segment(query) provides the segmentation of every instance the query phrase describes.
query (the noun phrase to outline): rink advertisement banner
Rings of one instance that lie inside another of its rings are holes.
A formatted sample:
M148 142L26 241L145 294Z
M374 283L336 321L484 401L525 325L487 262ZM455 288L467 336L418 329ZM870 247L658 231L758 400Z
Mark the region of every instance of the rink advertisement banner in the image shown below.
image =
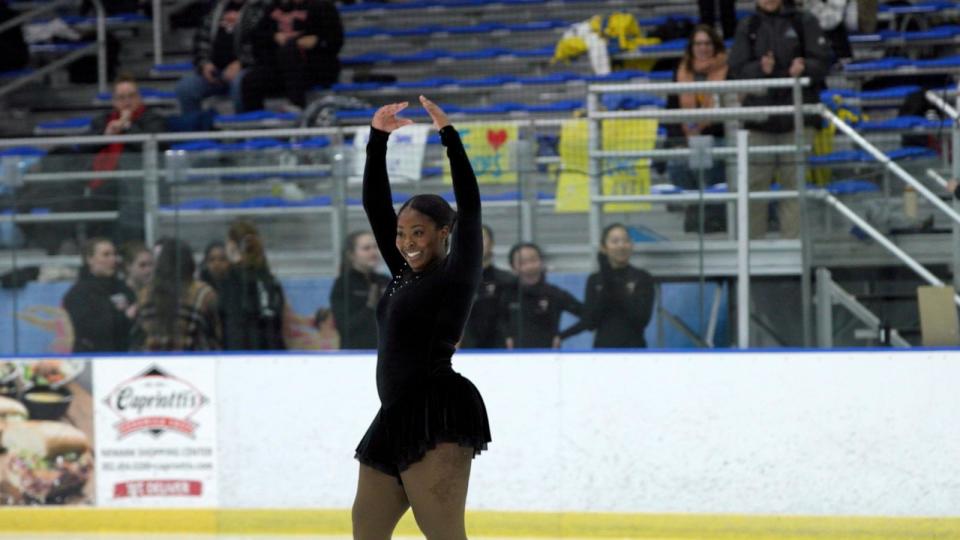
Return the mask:
M0 506L41 505L92 505L95 498L95 439L90 370L91 362L86 358L10 360L0 359Z
M103 443L97 448L98 504L105 507L214 507L218 504L216 386L216 362L211 359L164 357L134 357L126 359L100 359L95 363L94 378L96 425L97 437Z

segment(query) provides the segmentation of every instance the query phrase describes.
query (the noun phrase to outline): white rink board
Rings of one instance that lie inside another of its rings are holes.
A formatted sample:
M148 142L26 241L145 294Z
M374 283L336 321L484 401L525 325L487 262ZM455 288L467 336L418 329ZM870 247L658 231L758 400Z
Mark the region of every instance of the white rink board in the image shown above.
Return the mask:
M830 515L953 516L960 508L960 390L960 351L876 352L804 352L593 354L457 354L453 365L478 386L488 406L494 442L474 463L468 506L474 510L659 512ZM219 358L220 506L227 508L350 508L355 490L357 464L351 456L377 408L373 355L335 355L227 356Z

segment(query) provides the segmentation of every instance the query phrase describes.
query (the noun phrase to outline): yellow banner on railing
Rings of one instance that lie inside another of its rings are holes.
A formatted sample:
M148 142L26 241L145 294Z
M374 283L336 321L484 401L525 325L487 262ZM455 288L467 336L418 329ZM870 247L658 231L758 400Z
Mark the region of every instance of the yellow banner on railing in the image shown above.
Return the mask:
M562 126L560 143L561 169L556 196L556 212L587 212L589 208L588 167L589 163L587 149L588 125L585 119L566 121ZM625 195L646 194L650 193L650 159L608 159L603 162L603 195ZM655 119L611 119L602 121L602 150L649 150L654 148L658 124ZM604 205L604 212L642 211L651 209L649 203L609 203Z
M514 184L518 182L518 175L514 149L518 136L518 127L516 123L476 123L458 124L457 127L479 183L484 184ZM445 183L452 183L449 163L445 158L443 162Z

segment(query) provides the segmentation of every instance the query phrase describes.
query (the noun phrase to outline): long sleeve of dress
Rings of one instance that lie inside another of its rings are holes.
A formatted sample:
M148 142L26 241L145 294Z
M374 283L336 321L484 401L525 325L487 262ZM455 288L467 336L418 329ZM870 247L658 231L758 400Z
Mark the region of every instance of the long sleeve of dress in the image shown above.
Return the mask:
M440 130L441 142L446 147L451 169L454 192L457 204L458 218L452 234L449 267L453 275L461 275L475 285L479 283L482 270L482 261L481 204L478 183L470 162L458 133L451 125Z
M392 275L397 276L401 271L405 261L396 247L397 219L393 204L386 163L387 141L390 133L371 127L370 136L366 150L366 160L363 178L362 197L365 211L380 252Z

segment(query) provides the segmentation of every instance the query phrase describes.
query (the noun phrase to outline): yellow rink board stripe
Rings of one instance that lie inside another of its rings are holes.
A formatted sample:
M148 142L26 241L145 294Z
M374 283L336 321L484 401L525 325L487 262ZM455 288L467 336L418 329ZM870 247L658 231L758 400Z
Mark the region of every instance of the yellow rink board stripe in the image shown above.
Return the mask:
M719 539L790 539L960 539L960 518L823 517L673 514L558 513L503 512L468 512L468 532L473 537L526 538L620 538L674 540L702 538ZM270 510L248 509L224 510L165 510L28 507L0 509L0 533L20 532L53 533L168 533L243 535L267 535L302 534L350 536L351 527L349 510ZM418 531L409 511L397 529L397 535L419 535Z

